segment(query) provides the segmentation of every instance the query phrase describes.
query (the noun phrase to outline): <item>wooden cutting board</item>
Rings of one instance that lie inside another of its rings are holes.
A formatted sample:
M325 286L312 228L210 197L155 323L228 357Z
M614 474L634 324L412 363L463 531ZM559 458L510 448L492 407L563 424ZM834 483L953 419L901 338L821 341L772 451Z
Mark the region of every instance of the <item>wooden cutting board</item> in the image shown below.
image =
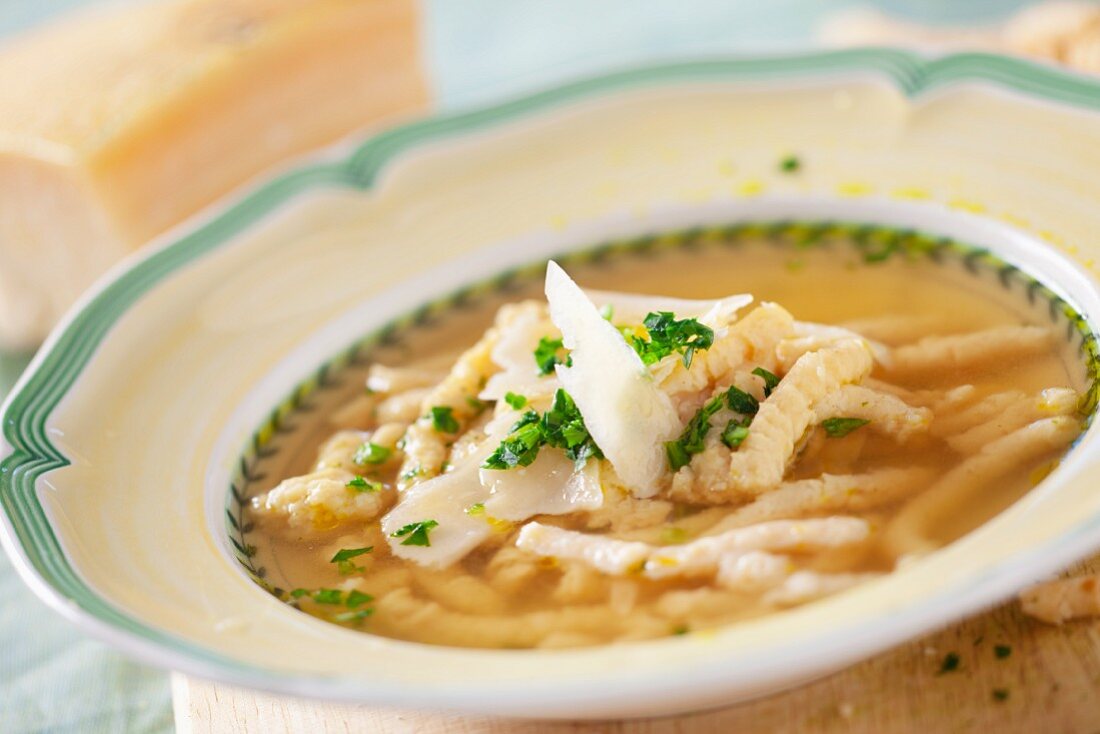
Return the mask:
M797 689L715 712L661 719L589 723L536 722L398 711L370 707L313 702L259 693L174 675L173 690L177 727L180 734L211 732L385 732L427 734L580 734L591 732L626 734L713 734L733 732L863 733L1018 732L1065 734L1100 732L1100 621L1083 621L1055 628L1024 617L1013 602L937 633L901 646L834 675ZM1100 570L1100 556L1078 566L1074 572ZM944 661L951 652L958 657L957 669L945 671Z

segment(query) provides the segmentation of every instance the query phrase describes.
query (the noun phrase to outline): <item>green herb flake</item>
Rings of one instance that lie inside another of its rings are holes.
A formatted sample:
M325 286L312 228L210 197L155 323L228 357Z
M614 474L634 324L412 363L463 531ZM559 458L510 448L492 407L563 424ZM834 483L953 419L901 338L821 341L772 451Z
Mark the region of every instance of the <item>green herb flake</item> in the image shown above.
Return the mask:
M612 321L614 313L614 307L610 302L601 307L599 311L602 318L610 323Z
M349 561L353 558L369 553L373 551L373 546L366 547L349 549L342 549L337 552L330 561L330 563L335 563Z
M520 410L526 406L528 401L526 397L514 393L510 391L505 394L505 402L511 407L516 410Z
M685 624L675 625L671 630L671 634L677 636L681 636L686 635L690 632L690 628Z
M333 619L338 622L345 623L360 623L365 619L373 614L374 608L367 608L344 612L334 615Z
M538 375L543 376L553 372L555 365L560 364L570 366L572 362L571 357L566 353L564 357L558 354L565 351L562 339L551 339L547 337L542 337L533 353L537 368Z
M960 663L960 658L958 654L954 652L947 653L942 661L938 674L945 674L958 670Z
M1012 650L1011 646L1005 645L996 645L994 649L995 658L1002 659L1008 658L1012 654Z
M374 600L372 595L357 590L353 590L348 593L345 605L350 609L354 609Z
M721 437L723 444L732 449L738 448L749 435L749 427L747 422L741 422L731 419L723 431Z
M670 468L674 472L688 464L692 455L702 452L705 447L704 440L710 429L710 420L722 407L724 397L720 395L711 399L701 407L688 423L684 430L676 441L666 442L665 446Z
M488 406L486 402L479 399L471 395L467 395L465 399L468 406L474 411L479 414L485 410Z
M545 442L540 425L540 417L536 411L526 411L512 427L510 433L483 463L481 467L496 470L505 470L520 466L529 466L536 458L539 450Z
M829 438L842 438L861 427L870 423L870 421L865 419L846 417L835 417L824 420L821 424Z
M430 547L429 531L438 526L438 522L434 520L424 520L418 522L410 523L392 533L390 537L398 538L405 537L401 545Z
M676 320L673 312L650 312L643 322L648 338L624 332L624 338L640 357L644 364L651 365L674 353L681 353L684 366L690 368L695 350L707 350L713 345L714 331L695 319Z
M993 700L998 702L1002 702L1006 701L1009 697L1010 693L1008 689L1002 688L992 689L992 696Z
M472 516L479 516L485 514L485 508L483 503L476 503L464 509L465 514Z
M505 470L532 464L543 446L563 449L568 457L579 467L590 458L602 458L603 454L593 440L575 403L569 394L563 389L558 389L549 409L541 417L536 411L530 410L524 413L495 451L483 463L481 467L496 470Z
M343 601L343 591L336 589L327 589L323 588L317 590L312 593L312 597L314 601L320 604L341 604Z
M386 447L370 442L361 445L356 451L353 457L353 462L360 466L369 464L372 465L382 464L389 459L393 452L391 448Z
M589 458L603 458L603 454L590 435L580 412L571 396L564 390L559 388L556 392L550 407L542 417L540 425L545 442L551 447L564 449L567 457L574 461L579 468Z
M449 406L434 406L430 409L433 428L436 432L453 434L458 432L460 427L458 421L453 414L453 408Z
M379 492L383 489L383 485L379 482L368 480L361 476L356 476L346 484L346 487L360 493L366 493Z
M789 155L780 160L779 165L780 172L781 171L788 174L797 172L801 167L801 161L797 156Z
M728 390L726 395L727 403L732 411L748 416L753 416L759 411L759 403L755 397L735 386L731 386Z
M309 590L304 588L296 588L290 592L290 596L295 599L299 599L309 594Z
M669 466L671 471L675 472L690 463L691 456L678 441L667 441L665 445Z
M338 572L344 576L348 576L365 571L365 568L354 563L352 559L364 554L369 553L373 550L373 546L368 547L353 549L343 549L337 552L329 563L336 563Z
M761 377L764 381L764 392L765 398L769 397L780 382L780 378L771 372L762 367L758 367L752 370L751 374Z

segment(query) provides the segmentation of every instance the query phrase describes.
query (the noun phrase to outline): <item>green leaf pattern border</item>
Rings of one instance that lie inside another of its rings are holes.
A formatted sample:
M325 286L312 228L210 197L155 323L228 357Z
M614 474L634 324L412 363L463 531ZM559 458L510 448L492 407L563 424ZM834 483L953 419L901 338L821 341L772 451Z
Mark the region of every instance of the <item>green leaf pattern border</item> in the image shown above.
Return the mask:
M1078 407L1087 424L1092 423L1100 396L1100 342L1091 324L1059 295L1021 269L997 257L984 248L914 230L872 224L778 220L691 228L610 241L589 248L561 253L550 258L566 266L574 264L600 265L623 256L643 257L665 249L697 250L707 247L742 247L754 244L780 244L795 253L828 244L848 242L868 269L896 257L941 261L954 256L971 275L978 276L984 271L994 275L1002 289L1018 288L1031 305L1042 298L1052 323L1064 322L1066 341L1077 344L1089 383ZM398 344L410 330L444 316L450 310L474 306L480 298L512 291L522 282L531 282L544 274L547 258L501 273L430 302L372 332L323 365L272 411L240 458L230 486L226 505L226 529L237 560L252 580L279 599L293 603L285 590L266 581L266 569L254 564L256 546L247 541L253 525L246 516L251 489L268 477L262 472L262 460L276 454L271 442L276 436L294 432L294 415L314 411L308 399L317 393L345 385L340 373L347 367L368 365L374 348Z
M50 440L45 426L49 416L74 383L111 328L140 297L173 272L217 248L300 193L322 186L369 189L383 168L396 156L424 143L511 120L575 100L621 89L679 82L802 79L848 73L876 72L911 98L957 82L979 81L1042 100L1086 110L1100 110L1100 82L1031 61L983 53L954 54L928 60L912 52L887 48L864 48L761 58L694 61L639 68L583 80L478 110L429 118L371 137L343 161L306 165L267 182L212 219L147 256L112 281L93 291L79 312L72 313L48 341L5 402L0 427L10 450L0 461L0 504L6 516L10 538L35 576L32 580L57 611L84 621L88 629L104 638L112 628L137 641L147 660L156 657L149 647L171 652L177 662L190 659L198 667L236 672L238 680L277 680L278 675L219 654L127 615L90 588L69 562L35 492L36 481L46 473L69 465L69 460Z

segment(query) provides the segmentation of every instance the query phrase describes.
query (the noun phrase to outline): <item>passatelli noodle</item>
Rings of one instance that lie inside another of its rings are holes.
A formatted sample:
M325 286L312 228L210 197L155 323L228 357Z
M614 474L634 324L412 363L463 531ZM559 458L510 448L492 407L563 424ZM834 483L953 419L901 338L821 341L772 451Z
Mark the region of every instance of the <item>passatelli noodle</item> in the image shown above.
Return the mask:
M365 392L332 411L331 431L310 471L287 478L252 498L250 512L267 544L277 549L288 602L315 616L377 634L437 644L503 648L572 647L695 632L821 598L889 573L899 562L931 552L963 531L950 529L964 509L988 504L1005 485L1013 488L986 517L1045 477L1080 432L1079 394L1062 368L1051 329L1010 316L974 329L943 314L874 313L832 324L747 295L698 300L581 289L556 263L548 264L544 297L500 306L492 325L467 348L370 368ZM1027 610L1053 622L1096 611L1100 601L1094 579L1037 588L1026 597Z

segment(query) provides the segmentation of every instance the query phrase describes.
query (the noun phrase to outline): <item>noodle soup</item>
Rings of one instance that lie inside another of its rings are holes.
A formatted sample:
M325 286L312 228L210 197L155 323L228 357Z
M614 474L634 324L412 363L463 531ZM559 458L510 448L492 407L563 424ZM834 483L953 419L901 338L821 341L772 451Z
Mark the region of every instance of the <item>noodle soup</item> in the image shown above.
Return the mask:
M1080 357L1081 328L1020 272L957 246L880 231L825 230L810 238L793 224L789 230L726 234L689 248L644 244L573 261L508 281L509 288L462 302L372 348L367 363L341 372L341 387L317 391L291 431L275 440L248 492L253 562L271 591L307 613L369 633L435 644L500 648L573 647L697 632L807 602L876 578L961 536L1017 500L1053 469L1083 428L1090 377Z

